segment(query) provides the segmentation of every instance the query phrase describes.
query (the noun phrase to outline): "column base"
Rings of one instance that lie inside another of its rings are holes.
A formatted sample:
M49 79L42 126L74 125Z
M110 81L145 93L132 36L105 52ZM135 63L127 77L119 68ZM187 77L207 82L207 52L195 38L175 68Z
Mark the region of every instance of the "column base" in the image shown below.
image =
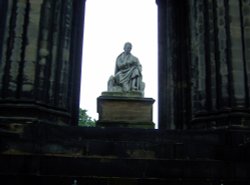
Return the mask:
M243 109L239 109L233 108L235 109L229 109L216 112L212 113L201 113L195 116L193 120L191 121L190 128L194 129L198 129L217 128L226 128L233 127L250 128L250 112L247 110Z
M9 101L4 102L0 101L0 119L1 123L11 123L26 124L36 122L38 121L60 125L68 125L70 124L71 116L66 110L61 110L51 107L40 104L34 101L35 102L29 101L25 102L17 101Z

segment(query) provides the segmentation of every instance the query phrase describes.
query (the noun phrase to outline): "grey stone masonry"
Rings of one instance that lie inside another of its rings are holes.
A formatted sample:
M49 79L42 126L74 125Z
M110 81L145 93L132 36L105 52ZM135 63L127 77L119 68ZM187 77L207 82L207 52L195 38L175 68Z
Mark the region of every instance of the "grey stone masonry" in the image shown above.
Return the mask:
M155 100L151 98L146 98L131 96L130 97L126 96L114 96L111 92L108 97L106 92L106 96L102 96L98 97L97 102L97 111L99 114L99 119L97 122L97 126L104 127L116 127L139 128L154 128L153 117L153 104Z
M81 58L82 46L83 24L83 18L84 6L85 1L74 1L68 0L62 1L40 0L32 1L10 0L0 4L4 8L1 14L0 41L0 107L1 119L9 120L22 118L23 122L35 120L55 121L63 124L70 123L75 116L74 123L77 118L79 95Z
M210 0L202 1L192 0L188 1L172 0L157 0L158 10L159 61L159 100L162 102L159 106L159 127L167 129L205 128L230 126L235 125L249 127L250 110L249 83L250 79L249 56L250 46L249 42L250 2L239 0Z

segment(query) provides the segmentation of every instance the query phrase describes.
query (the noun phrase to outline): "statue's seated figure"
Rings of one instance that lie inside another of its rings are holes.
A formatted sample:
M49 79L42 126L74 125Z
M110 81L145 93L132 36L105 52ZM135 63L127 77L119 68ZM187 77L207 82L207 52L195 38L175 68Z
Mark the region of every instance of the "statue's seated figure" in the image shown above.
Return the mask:
M137 57L133 56L130 52L132 48L132 44L128 42L124 44L124 52L123 52L117 57L116 62L115 70L115 74L111 76L108 82L108 91L111 92L141 92L143 95L144 91L145 85L142 81L142 76L141 71L142 73L142 67Z

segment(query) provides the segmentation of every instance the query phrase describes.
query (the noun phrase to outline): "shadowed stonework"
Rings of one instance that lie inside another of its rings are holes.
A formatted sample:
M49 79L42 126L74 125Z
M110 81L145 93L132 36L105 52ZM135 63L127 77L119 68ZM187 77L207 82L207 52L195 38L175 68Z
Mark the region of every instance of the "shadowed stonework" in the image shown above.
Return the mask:
M77 123L78 107L79 103L79 92L83 28L78 26L83 24L83 15L78 12L83 12L84 6L83 1L75 2L68 0L59 0L55 1L49 0L24 1L18 0L11 0L5 2L1 0L1 24L0 39L1 43L0 60L0 120L28 123L38 120L48 122L55 124L68 124L73 125Z
M143 97L141 91L135 88L128 92L130 85L143 85L137 81L141 76L139 67L131 75L139 78L131 83L127 80L122 89L126 92L104 92L98 99L100 118L99 123L101 127L87 128L77 127L79 104L81 58L85 0L0 0L0 174L1 184L8 185L176 185L248 185L250 181L250 120L250 38L250 0L157 0L158 13L159 113L159 129L149 129L133 128L141 125L151 127L153 99ZM125 76L118 73L118 79ZM110 124L118 125L106 127Z

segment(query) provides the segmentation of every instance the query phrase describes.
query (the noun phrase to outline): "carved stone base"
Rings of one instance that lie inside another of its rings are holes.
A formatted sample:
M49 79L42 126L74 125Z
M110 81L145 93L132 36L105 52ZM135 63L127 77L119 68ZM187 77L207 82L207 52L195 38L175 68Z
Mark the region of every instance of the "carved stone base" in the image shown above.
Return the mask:
M155 100L151 98L134 97L114 96L107 96L106 92L106 96L102 96L98 97L97 102L97 110L99 114L99 119L97 122L97 126L102 127L118 127L139 128L154 128L154 124L155 125L152 121L153 104Z

